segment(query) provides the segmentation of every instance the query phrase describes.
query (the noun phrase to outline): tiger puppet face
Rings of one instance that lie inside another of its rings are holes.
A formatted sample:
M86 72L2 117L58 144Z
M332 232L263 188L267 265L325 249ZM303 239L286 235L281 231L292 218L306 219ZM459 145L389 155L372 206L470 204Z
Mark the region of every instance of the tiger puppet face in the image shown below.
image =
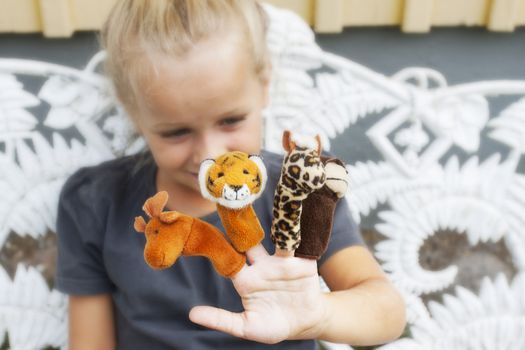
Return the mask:
M209 200L231 209L240 209L249 205L259 198L263 191L266 184L267 176L266 169L260 156L256 155L249 155L243 152L237 151L225 153L216 159L206 159L201 164L199 172L199 183L202 196Z

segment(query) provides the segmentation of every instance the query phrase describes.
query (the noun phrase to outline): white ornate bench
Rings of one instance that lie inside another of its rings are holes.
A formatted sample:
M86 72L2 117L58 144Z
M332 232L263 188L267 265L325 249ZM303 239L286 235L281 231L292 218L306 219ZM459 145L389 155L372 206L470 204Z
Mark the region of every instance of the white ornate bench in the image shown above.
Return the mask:
M393 282L406 297L410 328L405 337L380 349L525 349L525 180L522 157L525 152L525 81L487 81L449 87L440 72L422 68L408 68L391 77L384 76L345 59L323 51L315 44L313 32L293 13L267 6L271 20L268 41L274 60L271 105L265 112L265 146L280 153L281 131L286 128L305 133L320 133L326 145L347 128L371 116L377 119L365 134L384 158L380 161L354 162L348 166L352 181L348 199L354 219L359 222L374 212L378 214L376 229L382 237L371 247ZM82 71L49 63L14 59L0 59L0 334L8 333L11 349L41 349L49 346L65 349L67 341L66 298L52 288L55 217L59 190L66 178L77 168L138 150L144 143L130 138L131 128L109 94L107 82L95 69L104 57L98 53ZM451 262L439 270L430 270L421 263L421 249L429 239L446 230L464 235L471 246L488 242L501 242L510 255L513 274L509 279L503 274L481 280L479 290L467 289L457 278L461 268ZM500 144L506 151L481 160L476 156L481 145L489 139ZM32 241L32 258L27 258L16 248L21 240ZM494 115L492 107L493 99L503 95L512 100ZM324 344L331 349L339 348L334 344Z

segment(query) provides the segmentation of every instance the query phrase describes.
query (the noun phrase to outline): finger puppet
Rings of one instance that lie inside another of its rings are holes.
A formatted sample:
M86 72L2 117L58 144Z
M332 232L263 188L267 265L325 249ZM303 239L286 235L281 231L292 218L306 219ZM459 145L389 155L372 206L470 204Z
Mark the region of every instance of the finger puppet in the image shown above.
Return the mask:
M309 194L307 198L302 202L303 206L300 220L301 230L301 242L298 248L295 252L295 256L310 259L318 259L323 255L327 248L332 229L332 223L336 205L339 199L343 197L347 190L349 180L347 171L342 161L336 158L332 158L321 156L321 160L324 165L326 176L326 180L324 186L317 190Z
M145 233L146 243L144 250L144 257L149 266L155 269L164 269L173 265L179 256L203 256L209 258L218 273L225 277L231 277L241 270L245 263L245 256L235 251L216 227L201 220L175 211L162 212L168 200L168 193L163 191L146 200L143 209L150 219L147 223L142 216L136 217L134 223L135 230L140 233Z
M251 155L238 151L225 153L216 159L207 159L202 162L199 173L199 179L201 194L207 199L216 203L217 210L230 241L235 249L240 252L244 252L261 242L264 237L264 232L251 204L263 193L267 178L266 169L259 155Z
M302 209L302 201L311 193L321 188L325 182L325 170L320 158L321 150L321 144L319 135L316 136L315 140L303 139L294 136L288 131L284 131L282 140L284 149L287 153L284 158L279 181L276 188L273 207L272 240L278 248L289 251L297 249L301 241L301 226L300 222Z

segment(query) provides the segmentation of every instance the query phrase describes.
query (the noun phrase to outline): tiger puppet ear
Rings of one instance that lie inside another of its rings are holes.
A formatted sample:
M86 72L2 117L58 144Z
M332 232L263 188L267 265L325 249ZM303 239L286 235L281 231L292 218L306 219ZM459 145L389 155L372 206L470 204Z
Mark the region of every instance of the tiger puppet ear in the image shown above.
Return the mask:
M199 184L202 196L207 199L216 203L218 213L233 246L240 252L244 252L259 243L264 237L264 232L251 204L263 193L267 180L266 168L261 157L257 155L252 155L239 151L231 151L223 154L215 159L207 159L201 162L199 174Z

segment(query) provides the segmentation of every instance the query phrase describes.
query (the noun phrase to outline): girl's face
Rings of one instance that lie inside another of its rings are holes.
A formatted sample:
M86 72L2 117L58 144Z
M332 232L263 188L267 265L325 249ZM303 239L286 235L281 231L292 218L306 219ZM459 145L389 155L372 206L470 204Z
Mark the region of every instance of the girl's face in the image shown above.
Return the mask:
M215 158L225 152L238 150L251 154L260 152L261 145L262 123L261 111L266 106L268 98L268 79L258 76L254 71L252 59L237 46L234 41L219 37L198 43L184 58L171 59L164 57L152 58L156 72L143 83L143 99L139 101L141 112L133 116L140 133L144 136L158 167L157 181L161 181L170 186L182 186L199 192L198 173L201 161L207 158Z

